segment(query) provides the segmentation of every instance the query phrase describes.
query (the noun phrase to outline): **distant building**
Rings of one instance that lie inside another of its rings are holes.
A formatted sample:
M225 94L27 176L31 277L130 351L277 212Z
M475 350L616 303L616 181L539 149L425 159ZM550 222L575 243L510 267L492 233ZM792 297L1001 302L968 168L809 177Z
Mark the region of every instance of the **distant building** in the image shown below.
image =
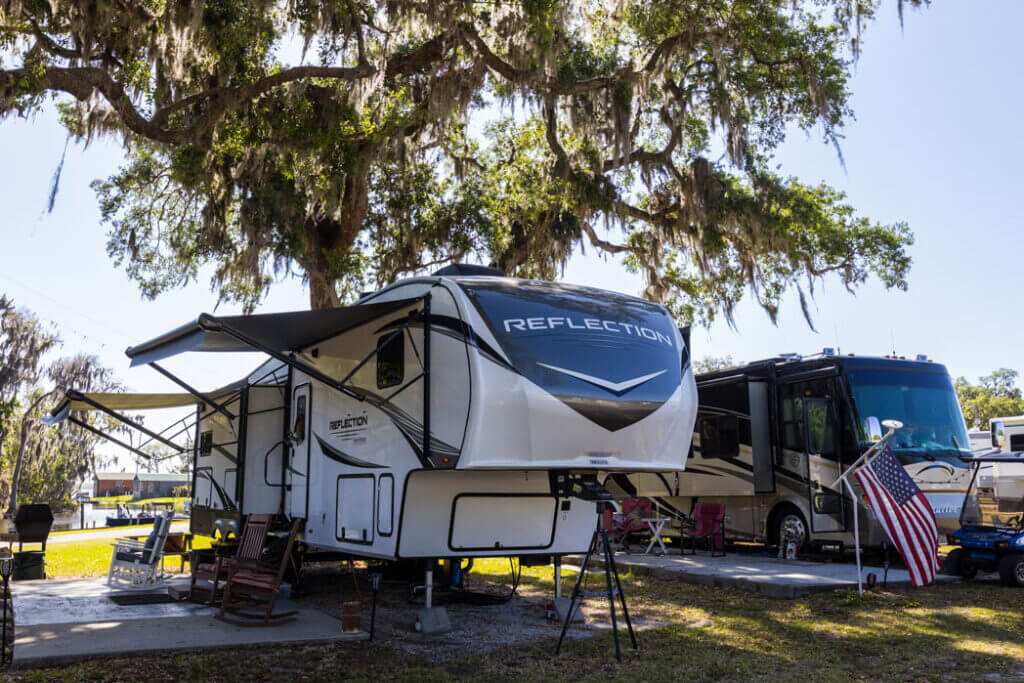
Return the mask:
M133 485L133 498L138 499L143 499L163 497L168 497L172 495L173 489L188 485L190 481L189 474L137 473L134 478Z
M133 494L135 487L135 475L124 472L100 472L95 475L94 479L93 494L96 497L113 496L120 496Z

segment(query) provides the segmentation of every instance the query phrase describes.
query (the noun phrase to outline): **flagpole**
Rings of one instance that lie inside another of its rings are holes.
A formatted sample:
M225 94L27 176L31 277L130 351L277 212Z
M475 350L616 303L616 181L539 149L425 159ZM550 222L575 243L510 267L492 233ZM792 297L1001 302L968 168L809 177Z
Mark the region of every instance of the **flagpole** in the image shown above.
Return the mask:
M852 486L848 479L849 475L861 467L867 465L870 457L878 453L880 449L895 432L903 426L901 422L894 420L887 420L883 423L889 430L883 437L868 449L844 472L838 477L846 486L850 493L853 504L853 510L855 542L855 556L857 569L858 587L859 595L863 596L863 584L861 560L861 551L859 537L859 502Z
M859 518L858 501L852 486L847 479L843 478L843 480L850 493L853 504L854 532L855 534L855 554L857 570L858 586L859 595L863 595L862 569L861 564L861 557L859 537Z

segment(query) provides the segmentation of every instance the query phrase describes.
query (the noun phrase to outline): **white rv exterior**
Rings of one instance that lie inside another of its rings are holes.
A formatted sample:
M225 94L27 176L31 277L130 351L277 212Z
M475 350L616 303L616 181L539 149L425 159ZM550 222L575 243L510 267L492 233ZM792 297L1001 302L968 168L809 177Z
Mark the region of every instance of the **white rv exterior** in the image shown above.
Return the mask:
M275 358L252 374L230 409L231 418L203 404L197 410L193 520L207 530L215 518L267 511L305 520L303 540L312 548L383 559L565 554L586 552L596 520L594 504L570 496L555 478L608 472L678 472L684 468L697 408L696 388L683 338L665 308L635 298L588 288L501 277L419 277L394 284L345 309L231 318L205 317L128 351L136 366L186 351L264 351Z

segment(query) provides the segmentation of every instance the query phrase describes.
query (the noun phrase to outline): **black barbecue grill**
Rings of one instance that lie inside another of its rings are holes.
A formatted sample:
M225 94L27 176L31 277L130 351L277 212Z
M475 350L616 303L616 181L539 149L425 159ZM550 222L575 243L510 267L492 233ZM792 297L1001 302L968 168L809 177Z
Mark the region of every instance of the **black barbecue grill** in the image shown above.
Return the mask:
M54 519L50 506L46 504L28 504L19 506L14 519L14 524L18 538L20 552L23 543L41 543L43 552L45 552L46 541L50 532Z

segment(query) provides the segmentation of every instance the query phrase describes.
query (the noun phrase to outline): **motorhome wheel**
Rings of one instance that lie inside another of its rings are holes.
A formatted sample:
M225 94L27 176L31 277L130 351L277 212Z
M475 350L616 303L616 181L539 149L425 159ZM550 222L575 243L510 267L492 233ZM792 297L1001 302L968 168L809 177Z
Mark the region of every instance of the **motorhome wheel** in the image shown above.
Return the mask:
M786 506L777 513L777 518L775 538L777 543L784 546L789 543L794 543L798 552L803 549L807 541L807 526L801 513L794 506Z
M1008 586L1020 587L1024 587L1024 553L1014 553L1006 555L1002 558L999 564L999 570L1000 576L1004 584Z

